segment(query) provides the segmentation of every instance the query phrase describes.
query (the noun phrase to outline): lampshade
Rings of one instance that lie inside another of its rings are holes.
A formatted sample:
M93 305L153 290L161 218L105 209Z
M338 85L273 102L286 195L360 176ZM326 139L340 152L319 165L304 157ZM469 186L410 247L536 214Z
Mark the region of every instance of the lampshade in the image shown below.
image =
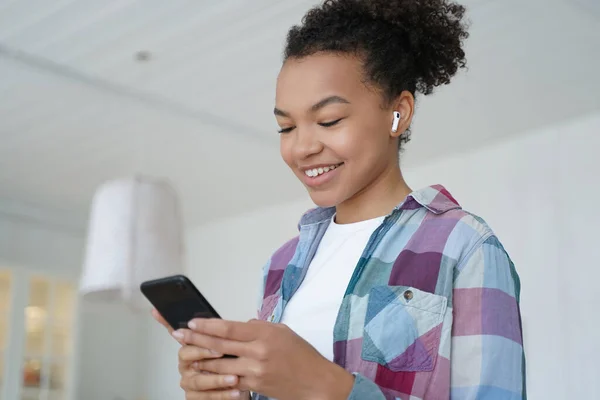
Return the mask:
M136 310L149 308L149 303L140 293L139 287L142 281L183 273L183 231L178 200L176 193L168 181L147 177L137 176L132 178L116 180L104 183L96 192L92 204L84 265L80 285L80 293L92 302L124 302Z

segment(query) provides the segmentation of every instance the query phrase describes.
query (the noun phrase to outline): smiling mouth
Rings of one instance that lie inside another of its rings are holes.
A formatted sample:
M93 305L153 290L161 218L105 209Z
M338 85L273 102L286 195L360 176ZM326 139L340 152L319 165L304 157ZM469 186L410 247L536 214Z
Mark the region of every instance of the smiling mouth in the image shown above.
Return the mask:
M340 164L335 164L328 166L310 169L304 171L305 175L311 178L315 178L322 175L334 170L342 165L344 163L338 163Z

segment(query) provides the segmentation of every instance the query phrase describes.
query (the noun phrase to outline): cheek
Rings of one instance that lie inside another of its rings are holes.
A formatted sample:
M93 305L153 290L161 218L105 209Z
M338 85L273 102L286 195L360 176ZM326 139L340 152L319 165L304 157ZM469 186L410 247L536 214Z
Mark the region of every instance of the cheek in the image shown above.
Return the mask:
M331 146L334 150L343 160L356 164L363 164L380 152L382 141L378 136L378 132L377 127L369 124L362 125L353 127L347 130L340 135L337 135L331 139Z
M280 153L282 158L287 165L291 168L292 166L292 146L291 141L286 139L286 137L282 135L280 138Z

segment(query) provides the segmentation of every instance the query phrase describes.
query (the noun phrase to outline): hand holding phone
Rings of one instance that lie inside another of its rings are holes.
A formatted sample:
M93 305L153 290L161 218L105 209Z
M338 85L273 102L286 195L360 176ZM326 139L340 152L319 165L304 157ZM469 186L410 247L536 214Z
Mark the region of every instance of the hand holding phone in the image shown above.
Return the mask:
M187 277L179 275L143 282L140 290L155 308L153 315L156 320L168 329L171 334L174 329L187 328L189 321L195 318L221 318L216 311ZM199 373L182 375L182 388L188 393L208 392L214 395L222 394L226 398L250 398L247 393L243 394L233 387L239 382L239 377ZM180 365L183 364L186 369L192 369L192 362L204 359L219 357L212 354L206 349L201 349L191 346L183 346L179 353ZM235 356L224 355L228 358L235 358Z
M194 369L193 362L208 359L220 358L220 355L211 354L208 350L190 346L183 346L179 352L180 371L182 376L181 383L181 387L186 393L186 395L193 394L205 393L210 396L221 396L221 398L234 398L250 400L250 395L247 391L243 393L234 387L239 383L239 378L235 376L212 374L208 374ZM168 330L171 335L174 330L155 308L152 314L155 319Z

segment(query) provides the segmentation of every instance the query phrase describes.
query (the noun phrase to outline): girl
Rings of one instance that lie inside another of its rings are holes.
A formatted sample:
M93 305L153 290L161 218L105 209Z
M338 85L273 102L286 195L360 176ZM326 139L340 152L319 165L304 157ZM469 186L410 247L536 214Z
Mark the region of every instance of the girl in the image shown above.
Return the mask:
M242 398L265 399L478 399L525 399L524 362L519 304L520 281L512 263L496 236L483 220L465 211L446 189L439 185L413 191L404 180L399 165L399 150L407 142L417 93L429 95L436 86L447 84L466 59L461 45L467 34L463 21L464 7L445 0L328 0L307 13L301 25L293 27L288 34L284 61L277 83L275 116L280 127L281 155L319 207L302 216L299 236L284 244L266 264L259 319L245 323L216 320L193 320L188 329L172 332L183 345L180 354L181 385L188 400ZM239 358L219 358L226 353Z

